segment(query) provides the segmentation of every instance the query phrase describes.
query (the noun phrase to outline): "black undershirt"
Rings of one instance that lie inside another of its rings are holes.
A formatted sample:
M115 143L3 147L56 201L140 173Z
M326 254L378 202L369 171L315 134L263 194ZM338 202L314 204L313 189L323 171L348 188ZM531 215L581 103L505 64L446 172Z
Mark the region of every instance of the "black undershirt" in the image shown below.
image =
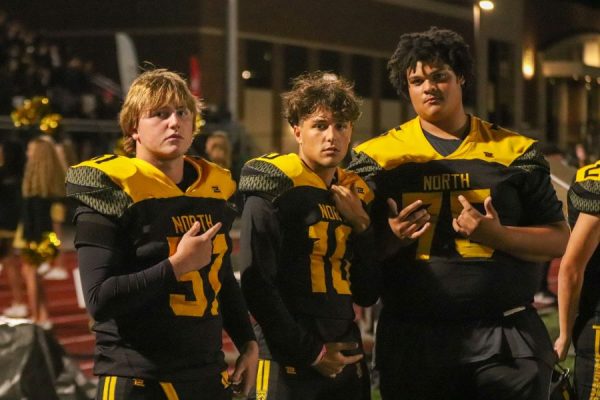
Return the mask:
M445 157L451 154L456 151L464 139L468 134L470 130L471 123L470 116L464 130L460 136L460 138L452 139L446 139L438 137L423 129L422 129L425 136L428 141L437 152L441 155Z

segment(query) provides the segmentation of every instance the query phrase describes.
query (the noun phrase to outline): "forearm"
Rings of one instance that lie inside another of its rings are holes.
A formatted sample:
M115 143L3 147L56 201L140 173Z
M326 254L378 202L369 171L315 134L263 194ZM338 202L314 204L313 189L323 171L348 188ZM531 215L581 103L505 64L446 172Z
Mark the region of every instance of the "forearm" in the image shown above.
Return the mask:
M256 340L250 321L247 307L240 288L232 272L231 267L227 267L222 288L219 294L219 301L222 312L224 324L224 328L232 339L237 349L241 352L248 342Z
M559 322L559 328L560 336L570 341L573 327L577 312L583 280L584 273L583 269L579 268L569 260L564 260L561 263L558 278L558 300Z
M77 250L80 269L80 274L87 308L91 316L95 319L100 320L114 317L132 312L146 304L164 289L165 282L175 280L170 263L166 260L139 272L117 276L114 271L125 270L118 258L111 250L89 246L81 246Z
M520 227L514 226L502 226L497 235L493 239L483 243L492 248L502 251L522 260L533 262L544 262L562 256L565 250L569 236L569 229L565 222L560 222L552 224L537 226Z

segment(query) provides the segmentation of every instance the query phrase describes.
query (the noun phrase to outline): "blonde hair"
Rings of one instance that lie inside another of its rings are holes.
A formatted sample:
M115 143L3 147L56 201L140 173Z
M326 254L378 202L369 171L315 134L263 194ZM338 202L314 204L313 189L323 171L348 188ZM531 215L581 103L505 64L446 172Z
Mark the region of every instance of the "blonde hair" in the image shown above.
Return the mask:
M119 119L120 125L123 135L123 148L129 154L135 154L135 141L132 136L143 113L154 110L169 104L186 107L192 114L193 130L196 131L196 115L200 112L201 103L190 91L184 79L177 73L164 69L155 69L144 72L133 81L120 112Z
M30 140L28 147L28 155L26 163L22 187L23 197L32 197L37 196L45 198L57 198L65 196L65 173L63 167L56 151L54 143L51 138L47 139L41 137Z

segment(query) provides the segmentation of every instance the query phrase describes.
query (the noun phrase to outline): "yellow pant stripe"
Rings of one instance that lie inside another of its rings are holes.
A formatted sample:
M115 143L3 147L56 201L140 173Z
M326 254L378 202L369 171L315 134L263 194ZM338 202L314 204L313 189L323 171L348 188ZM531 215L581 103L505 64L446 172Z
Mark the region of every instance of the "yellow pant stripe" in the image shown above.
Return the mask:
M168 400L179 400L178 396L174 387L171 383L167 382L160 382L160 384Z
M591 400L600 398L600 325L591 325L595 332L594 355L594 365L593 378L591 390L589 399Z
M103 391L102 400L108 400L108 395L109 385L111 378L111 377L106 376L104 377L103 378Z
M268 395L268 391L270 370L270 360L259 359L258 369L257 373L256 384L256 396L257 400L266 400Z
M114 376L110 378L109 386L110 385L108 393L108 400L114 400L115 398L116 385L117 381L117 377L115 376Z
M258 363L256 381L256 388L257 392L262 390L262 376L263 372L264 360L260 359L259 358Z

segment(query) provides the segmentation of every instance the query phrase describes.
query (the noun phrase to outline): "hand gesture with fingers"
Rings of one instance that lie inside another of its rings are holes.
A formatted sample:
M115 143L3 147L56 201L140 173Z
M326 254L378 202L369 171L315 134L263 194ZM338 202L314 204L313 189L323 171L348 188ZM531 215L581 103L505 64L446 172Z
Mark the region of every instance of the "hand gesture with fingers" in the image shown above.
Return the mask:
M206 231L201 235L197 236L200 230L200 222L195 222L192 226L182 237L177 246L176 252L169 258L177 279L182 275L188 272L201 269L208 265L212 258L212 240L223 225L219 222Z
M471 204L464 196L460 195L457 197L463 208L460 214L452 220L453 229L458 233L464 237L483 244L493 244L496 233L501 226L497 211L493 207L491 197L487 197L484 201L485 215L482 214L475 208Z
M341 352L344 350L354 350L358 348L358 344L351 342L334 342L330 343L326 343L325 346L326 351L322 358L313 366L319 373L326 377L334 378L343 370L346 365L353 364L359 361L363 358L363 354L359 354L350 356L346 356Z
M370 218L364 209L360 198L353 192L352 188L347 188L343 186L332 185L331 190L336 207L342 215L344 219L350 223L356 233L360 233L366 230L370 224Z
M417 200L398 212L397 203L389 197L387 201L389 209L388 222L391 229L394 234L401 241L402 245L406 246L414 241L424 234L424 233L431 225L429 221L431 217L427 210L423 206L422 200Z

